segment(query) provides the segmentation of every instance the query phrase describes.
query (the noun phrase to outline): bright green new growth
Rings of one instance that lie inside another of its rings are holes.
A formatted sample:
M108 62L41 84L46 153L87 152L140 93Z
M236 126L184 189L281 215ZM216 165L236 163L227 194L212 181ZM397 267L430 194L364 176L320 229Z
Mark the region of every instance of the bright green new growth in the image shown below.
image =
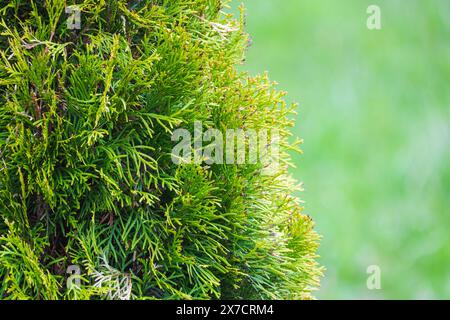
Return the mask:
M288 151L298 149L288 141L293 107L286 106L282 96L265 77L252 78L234 68L241 62L248 42L242 23L221 12L224 2L219 0L191 0L77 1L81 12L81 30L68 30L65 0L29 1L0 1L1 28L0 50L0 299L210 299L261 299L311 298L311 291L316 289L321 272L315 261L318 237L314 231L311 219L303 214L300 201L291 195L297 186L287 173ZM171 134L177 127L193 131L194 121L202 121L204 128L280 130L282 167L272 176L261 175L262 165L175 165L171 159L172 147ZM67 268L72 265L81 267L81 284L67 286Z

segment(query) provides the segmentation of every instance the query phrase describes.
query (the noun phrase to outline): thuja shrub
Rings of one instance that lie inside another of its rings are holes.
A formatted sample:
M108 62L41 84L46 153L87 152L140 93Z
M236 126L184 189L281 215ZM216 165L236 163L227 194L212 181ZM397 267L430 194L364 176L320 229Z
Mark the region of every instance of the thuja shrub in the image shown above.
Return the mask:
M248 40L243 21L223 12L225 2L220 0L89 0L73 2L61 0L31 1L9 0L0 2L0 296L4 299L308 299L317 287L321 271L315 260L318 241L311 218L303 214L300 200L293 196L298 186L288 173L289 152L298 148L291 142L289 130L295 106L286 105L283 92L277 91L266 76L251 77L235 68L243 61ZM267 163L237 164L175 163L172 158L174 130L184 128L192 133L196 120L205 128L230 129L277 130L280 136L279 166L269 175L262 173Z

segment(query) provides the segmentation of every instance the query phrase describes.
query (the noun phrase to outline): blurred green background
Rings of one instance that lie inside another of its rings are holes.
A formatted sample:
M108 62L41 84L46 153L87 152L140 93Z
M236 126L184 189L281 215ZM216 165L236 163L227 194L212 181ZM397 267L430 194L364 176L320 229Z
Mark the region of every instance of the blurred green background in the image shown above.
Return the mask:
M323 236L320 252L320 261L327 269L321 290L315 295L321 299L450 299L450 9L449 0L243 0L247 13L247 29L254 39L243 68L253 74L268 70L271 79L280 83L280 88L289 91L288 100L300 103L295 134L305 139L304 154L294 156L297 167L293 172L297 179L304 182L305 191L300 195L306 203L306 211L315 219L319 233ZM366 28L367 8L371 3L381 7L382 30L371 30ZM381 268L381 290L368 290L366 268L375 264ZM233 7L241 2L234 1Z

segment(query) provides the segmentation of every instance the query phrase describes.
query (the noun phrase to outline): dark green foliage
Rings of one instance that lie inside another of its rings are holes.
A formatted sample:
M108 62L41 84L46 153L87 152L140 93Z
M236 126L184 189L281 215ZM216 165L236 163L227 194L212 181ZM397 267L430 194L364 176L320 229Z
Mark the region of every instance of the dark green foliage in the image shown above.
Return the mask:
M287 142L292 121L288 117L294 109L285 105L282 93L276 91L266 77L251 78L235 69L235 65L241 62L248 40L241 21L236 21L221 11L224 4L221 0L192 0L78 1L81 11L81 30L68 30L65 0L29 1L0 1L1 30L0 50L0 297L4 299L123 299L163 298L168 299L249 298L308 298L317 285L321 271L314 260L318 237L312 229L313 223L303 212L299 200L292 196L297 186L287 173L288 151L296 148ZM193 129L194 121L202 121L205 127L280 130L283 166L272 176L261 175L262 165L175 165L171 159L172 148L171 133L177 128ZM81 286L66 287L67 269L71 265L81 266Z

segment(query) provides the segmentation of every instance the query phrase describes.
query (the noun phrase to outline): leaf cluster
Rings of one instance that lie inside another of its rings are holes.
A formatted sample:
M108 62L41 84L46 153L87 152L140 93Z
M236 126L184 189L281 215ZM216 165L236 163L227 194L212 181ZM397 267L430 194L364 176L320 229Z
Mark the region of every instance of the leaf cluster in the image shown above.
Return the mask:
M301 202L291 195L298 188L286 170L290 162L288 152L298 148L289 141L294 107L285 105L283 96L265 76L251 77L235 68L243 60L248 41L242 16L238 21L222 11L227 2L219 0L122 0L110 1L10 0L0 2L0 298L7 299L258 299L310 298L322 272L315 261L318 238L310 218L303 214ZM194 121L202 121L205 128L271 130L280 130L282 167L270 177L261 175L262 165L175 165L171 160L171 133L178 128L193 130ZM81 11L81 30L68 30L65 7L76 3ZM81 266L80 286L66 287L69 265Z

